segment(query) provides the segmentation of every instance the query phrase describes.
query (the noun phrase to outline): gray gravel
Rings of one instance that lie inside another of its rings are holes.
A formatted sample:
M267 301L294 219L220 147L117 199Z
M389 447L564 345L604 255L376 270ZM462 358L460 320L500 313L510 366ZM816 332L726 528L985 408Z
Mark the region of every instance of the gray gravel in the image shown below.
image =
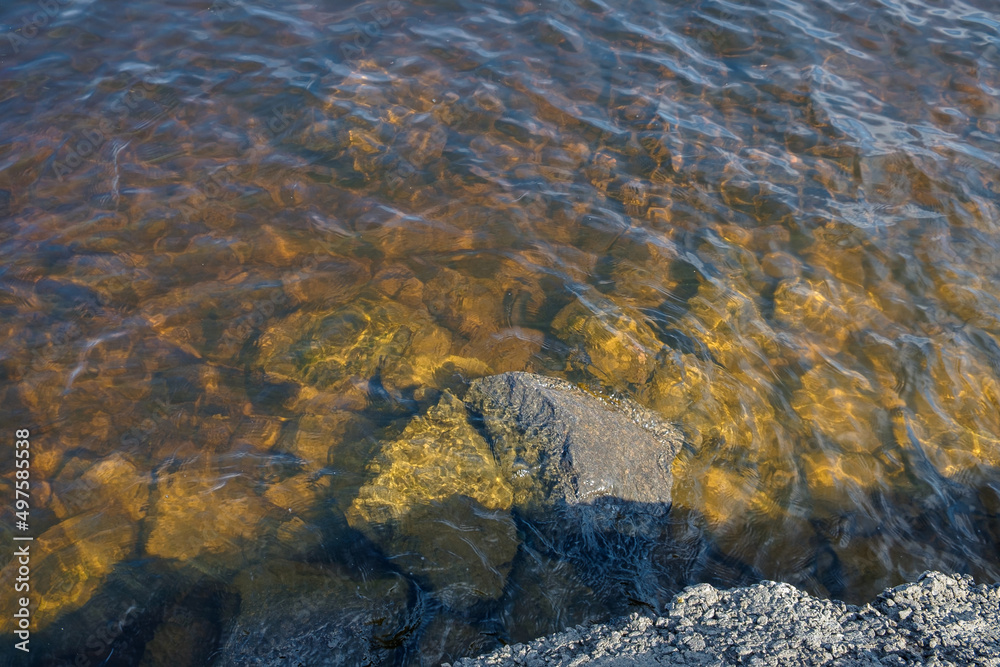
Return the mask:
M484 657L460 659L454 667L533 665L597 666L652 665L955 665L1000 666L1000 585L976 586L969 576L925 572L916 582L887 590L863 608L811 597L788 584L771 582L725 591L704 584L688 588L674 598L665 617L634 615L590 628L581 626L526 644L510 645Z

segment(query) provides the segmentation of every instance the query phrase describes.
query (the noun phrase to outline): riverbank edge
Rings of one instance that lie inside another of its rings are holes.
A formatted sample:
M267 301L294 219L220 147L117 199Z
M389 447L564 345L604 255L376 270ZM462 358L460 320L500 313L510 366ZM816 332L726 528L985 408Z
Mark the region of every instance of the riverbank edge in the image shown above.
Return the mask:
M686 665L971 665L1000 666L1000 584L976 586L970 576L926 571L914 582L886 590L863 607L813 597L788 584L766 581L749 587L721 590L704 583L679 592L662 616L634 614L590 627L579 626L523 644L507 646L485 655L457 660L453 667L563 666Z

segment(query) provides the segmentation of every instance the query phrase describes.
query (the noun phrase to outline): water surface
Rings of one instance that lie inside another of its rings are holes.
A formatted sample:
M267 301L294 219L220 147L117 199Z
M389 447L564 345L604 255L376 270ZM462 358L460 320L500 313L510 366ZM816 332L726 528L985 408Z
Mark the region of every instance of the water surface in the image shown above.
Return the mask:
M310 610L341 609L338 632L373 664L432 665L580 623L662 605L685 583L736 585L769 578L856 603L932 568L1000 582L1000 16L992 2L567 0L556 1L420 0L414 2L57 0L4 4L0 25L0 385L4 439L31 430L34 664L220 665L228 648L251 642L236 633L264 619L275 637L294 635ZM439 420L411 421L483 375L512 369L563 377L599 393L627 395L683 427L689 443L676 461L671 527L652 544L623 540L576 550L545 542L516 514L504 485L457 488L493 465L443 401ZM12 589L13 502L3 503L3 595ZM13 500L15 470L10 456L0 487Z

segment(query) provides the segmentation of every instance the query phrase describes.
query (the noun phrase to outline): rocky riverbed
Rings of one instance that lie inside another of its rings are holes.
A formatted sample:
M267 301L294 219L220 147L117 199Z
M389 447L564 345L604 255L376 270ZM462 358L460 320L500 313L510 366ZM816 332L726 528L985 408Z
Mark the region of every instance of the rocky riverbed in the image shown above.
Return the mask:
M861 607L814 598L788 584L771 582L724 591L707 584L689 587L676 596L663 616L634 615L604 624L575 628L528 643L508 646L482 657L458 660L453 667L536 665L761 665L1000 665L1000 585L975 585L971 577L926 571L916 582L885 590L874 601Z

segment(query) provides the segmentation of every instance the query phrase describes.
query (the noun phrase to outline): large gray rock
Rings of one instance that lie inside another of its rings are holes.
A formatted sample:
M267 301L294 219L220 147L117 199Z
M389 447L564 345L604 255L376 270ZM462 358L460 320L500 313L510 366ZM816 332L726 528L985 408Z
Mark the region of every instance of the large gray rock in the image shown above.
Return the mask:
M565 519L566 509L585 531L643 532L650 526L648 518L665 515L670 508L672 480L671 465L682 444L682 436L676 428L630 400L595 397L565 381L521 372L512 372L478 379L472 383L465 402L483 417L483 423L500 466L514 487L514 506L530 517L547 517L558 511Z

